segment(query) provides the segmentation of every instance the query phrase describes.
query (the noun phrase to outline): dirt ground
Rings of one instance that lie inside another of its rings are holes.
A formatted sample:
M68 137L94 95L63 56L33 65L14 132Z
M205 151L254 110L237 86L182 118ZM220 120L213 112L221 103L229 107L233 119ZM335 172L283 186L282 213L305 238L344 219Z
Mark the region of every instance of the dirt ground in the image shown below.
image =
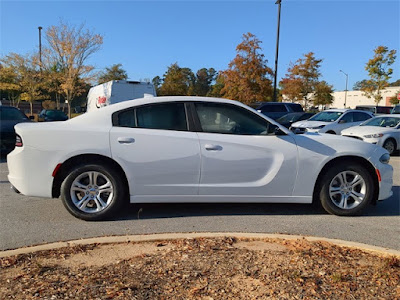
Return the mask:
M127 243L78 246L15 256L0 259L0 299L400 299L400 260L394 257L383 257L353 249L336 246L325 242L311 242L304 240L282 240L276 239L252 240L228 238L202 238L155 242Z

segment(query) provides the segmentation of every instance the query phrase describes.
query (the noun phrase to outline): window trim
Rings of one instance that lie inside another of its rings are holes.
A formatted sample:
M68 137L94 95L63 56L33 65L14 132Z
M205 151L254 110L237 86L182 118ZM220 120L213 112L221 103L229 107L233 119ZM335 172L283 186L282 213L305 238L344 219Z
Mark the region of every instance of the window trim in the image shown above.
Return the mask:
M112 115L112 127L125 128L137 129L158 130L174 131L185 132L191 132L190 128L193 126L190 124L190 120L188 116L188 112L185 101L167 101L165 102L161 102L142 104L143 105L134 106L114 112ZM149 128L143 127L138 127L137 116L137 109L140 108L156 105L162 105L164 104L183 104L184 108L186 125L186 130L166 129ZM131 110L133 110L134 116L134 121L135 127L127 127L121 126L118 124L120 114Z
M245 111L254 116L258 119L269 124L270 125L276 126L276 125L268 120L261 117L250 110L235 104L227 103L222 103L211 101L192 101L190 106L195 122L195 132L200 132L210 134L234 135L239 136L272 136L276 135L272 133L265 134L267 135L243 134L230 133L216 132L207 132L202 130L201 124L195 105L197 103L204 104L202 103L209 104L224 105L236 108L238 108ZM288 134L282 131L286 136Z

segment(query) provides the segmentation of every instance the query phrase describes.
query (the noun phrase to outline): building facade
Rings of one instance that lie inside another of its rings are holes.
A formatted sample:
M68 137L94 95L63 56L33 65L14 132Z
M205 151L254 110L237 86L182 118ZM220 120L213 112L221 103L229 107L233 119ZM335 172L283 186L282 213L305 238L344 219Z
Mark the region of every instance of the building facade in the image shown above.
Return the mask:
M363 95L364 93L361 91L347 91L347 96L345 91L339 91L333 93L334 102L329 106L332 108L350 108L354 109L358 105L376 105L376 104L373 98L369 98ZM382 99L378 104L380 106L394 106L390 102L391 98L398 95L400 92L400 86L396 87L388 87L381 91Z

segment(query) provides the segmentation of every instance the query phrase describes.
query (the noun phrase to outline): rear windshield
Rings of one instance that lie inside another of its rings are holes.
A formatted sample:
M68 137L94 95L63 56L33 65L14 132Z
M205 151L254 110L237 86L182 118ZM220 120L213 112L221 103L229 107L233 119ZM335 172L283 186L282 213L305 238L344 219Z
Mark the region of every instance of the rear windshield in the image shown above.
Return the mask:
M360 125L362 126L369 126L388 127L398 127L396 126L400 125L400 118L392 117L377 117L370 119Z
M22 112L15 108L4 108L4 107L0 109L0 120L24 120L28 119Z
M344 112L336 112L324 111L315 115L308 120L312 121L316 121L329 122L333 122L337 120L343 113Z

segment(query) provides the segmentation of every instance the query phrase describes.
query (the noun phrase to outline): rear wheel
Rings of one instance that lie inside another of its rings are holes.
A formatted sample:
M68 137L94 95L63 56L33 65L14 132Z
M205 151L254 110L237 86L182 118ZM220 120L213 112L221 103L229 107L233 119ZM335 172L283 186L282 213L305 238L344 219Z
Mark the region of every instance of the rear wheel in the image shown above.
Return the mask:
M64 205L69 212L76 217L85 220L102 220L112 217L124 202L125 194L125 188L120 174L112 167L105 165L89 164L91 165L83 165L76 168L66 177L61 187L61 197Z
M375 188L373 178L369 171L360 164L348 163L343 162L329 169L321 178L319 195L322 206L326 211L332 214L343 216L359 215L373 199L374 191Z
M336 134L334 131L330 130L330 131L325 132L328 134Z

